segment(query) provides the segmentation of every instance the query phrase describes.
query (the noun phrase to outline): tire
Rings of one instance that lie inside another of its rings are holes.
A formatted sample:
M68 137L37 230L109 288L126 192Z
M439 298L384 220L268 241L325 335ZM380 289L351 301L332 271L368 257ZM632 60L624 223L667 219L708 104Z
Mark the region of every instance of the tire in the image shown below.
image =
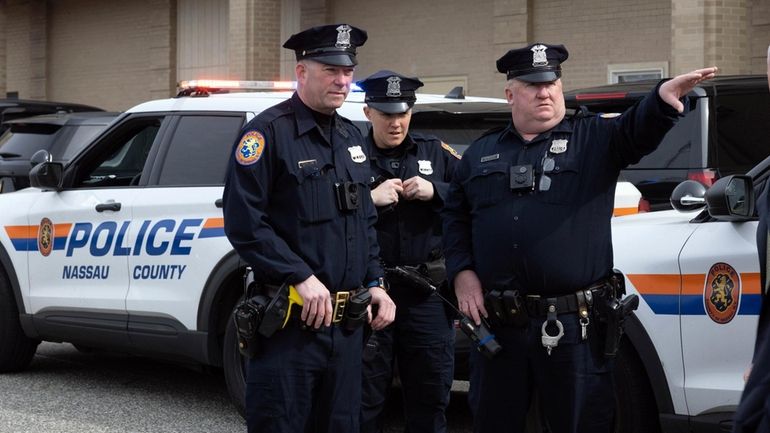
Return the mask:
M246 370L246 359L243 357L238 349L238 345L235 325L231 315L227 323L223 344L223 363L224 373L227 389L232 402L241 416L245 418L245 392L246 386L245 382Z
M657 406L652 389L642 362L628 340L624 338L621 343L617 357L614 374L616 403L617 407L615 432L632 433L661 433Z
M4 271L0 267L0 349L0 373L20 371L28 367L32 360L40 341L28 338L24 333L21 327L18 308L9 283Z

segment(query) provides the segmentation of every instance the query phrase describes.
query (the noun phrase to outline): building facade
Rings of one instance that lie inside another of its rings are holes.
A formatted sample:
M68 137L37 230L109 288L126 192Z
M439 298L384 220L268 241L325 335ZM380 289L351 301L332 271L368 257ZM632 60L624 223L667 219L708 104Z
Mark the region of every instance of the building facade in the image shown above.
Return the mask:
M420 77L426 84L425 91L442 93L459 84L475 96L501 96L505 77L495 71L494 61L509 49L536 41L566 44L571 57L564 65L564 88L571 89L647 77L670 76L703 66L718 65L722 74L764 73L766 49L770 41L770 0L615 0L474 0L379 1L369 0L136 0L129 2L110 0L0 0L0 96L85 103L113 110L123 110L145 100L172 96L179 80L198 78L254 80L293 80L295 63L293 53L280 47L284 40L303 28L324 23L346 22L368 30L369 40L359 51L358 79L383 68Z

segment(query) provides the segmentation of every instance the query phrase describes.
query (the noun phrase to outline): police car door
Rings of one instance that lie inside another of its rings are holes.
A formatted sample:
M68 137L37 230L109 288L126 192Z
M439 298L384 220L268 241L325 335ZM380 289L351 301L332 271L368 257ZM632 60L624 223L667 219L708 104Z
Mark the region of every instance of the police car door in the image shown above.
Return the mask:
M697 415L710 410L720 411L738 404L744 384L742 376L751 361L758 317L760 298L759 271L755 237L757 221L736 223L712 221L701 224L685 244L680 256L680 266L682 274L680 305L683 356L685 375L685 395L690 415Z
M246 120L244 113L184 113L174 117L172 131L164 140L159 157L155 160L145 191L134 203L134 219L141 229L131 238L133 243L140 246L129 258L130 290L125 302L132 321L139 320L177 329L180 322L188 330L197 329L197 315L202 291L206 282L219 261L234 250L225 236L221 200L226 171L233 146Z
M49 233L51 241L40 247L39 254L30 254L30 296L32 311L47 310L40 314L50 316L46 319L104 329L125 330L125 298L128 288L128 257L139 248L130 241L129 235L136 229L132 220L131 205L140 192L134 185L141 174L153 143L161 127L163 118L159 116L127 117L118 125L89 145L65 170L63 191L58 192L48 191L35 203L30 212L30 222L45 227L40 233Z

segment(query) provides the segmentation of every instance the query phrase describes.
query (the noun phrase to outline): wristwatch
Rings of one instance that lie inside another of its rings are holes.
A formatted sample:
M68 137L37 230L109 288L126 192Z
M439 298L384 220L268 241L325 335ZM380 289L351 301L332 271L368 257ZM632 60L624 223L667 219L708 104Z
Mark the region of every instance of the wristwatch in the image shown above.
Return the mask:
M383 289L386 293L389 289L389 285L387 281L384 277L380 277L376 279L369 282L366 286L366 288L379 287Z

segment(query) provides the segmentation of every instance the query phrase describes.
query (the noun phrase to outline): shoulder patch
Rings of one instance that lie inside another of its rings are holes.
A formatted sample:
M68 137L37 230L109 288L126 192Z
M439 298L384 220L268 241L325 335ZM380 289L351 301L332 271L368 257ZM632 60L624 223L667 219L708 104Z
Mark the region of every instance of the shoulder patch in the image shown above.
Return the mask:
M240 140L235 152L235 157L238 163L245 166L254 164L259 160L264 150L266 144L264 136L259 132L255 130L252 130L245 133Z
M442 141L441 143L441 147L447 151L456 158L459 159L461 159L461 157L451 146L446 143Z

